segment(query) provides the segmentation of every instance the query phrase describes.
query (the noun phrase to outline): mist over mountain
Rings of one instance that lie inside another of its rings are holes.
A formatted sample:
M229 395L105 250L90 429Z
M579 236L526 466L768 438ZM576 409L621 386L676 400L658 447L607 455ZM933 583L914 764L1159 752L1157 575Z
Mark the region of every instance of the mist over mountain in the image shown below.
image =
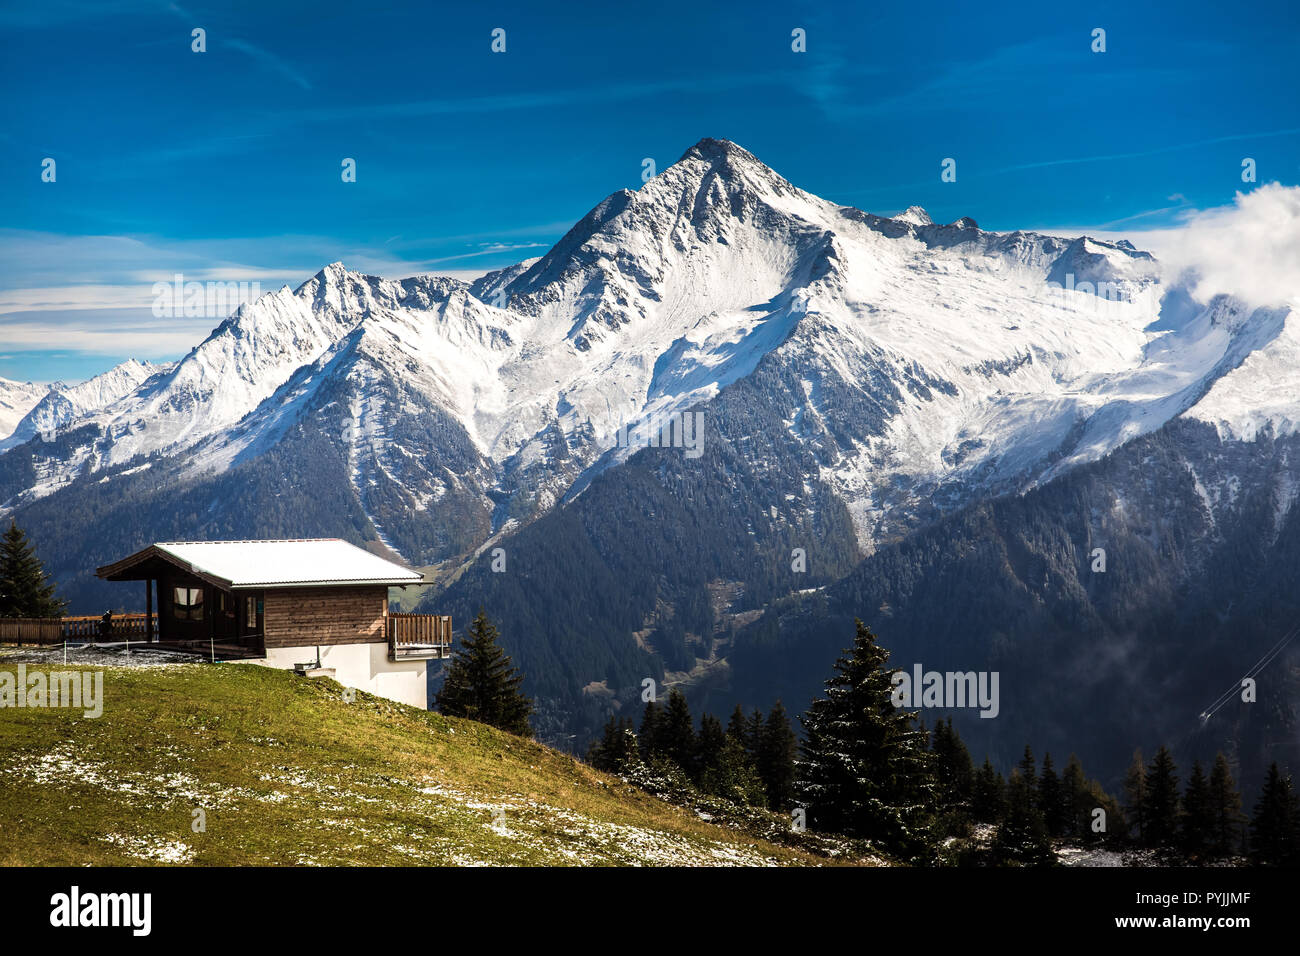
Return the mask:
M1102 774L1128 762L1132 747L1169 741L1289 626L1296 609L1296 423L1300 421L1300 320L1292 308L1169 283L1156 258L1127 242L983 231L969 217L938 225L918 206L887 219L802 192L736 144L706 138L638 190L610 194L542 257L468 282L436 275L384 280L331 264L295 290L284 288L241 307L180 361L163 367L130 362L91 382L35 397L0 448L0 514L18 517L78 612L141 602L92 576L94 567L154 540L337 535L427 568L435 585L420 604L466 621L481 604L501 623L502 643L527 673L542 738L581 747L611 712L639 713L642 678L679 683L702 706L804 706L862 616L904 667L1001 671L1003 703L998 719L958 714L973 749L1007 759L1024 746L1076 749ZM1279 659L1253 708L1218 717L1186 746L1226 745L1255 767L1265 740L1293 739L1295 674ZM686 448L680 427L686 415L701 428ZM1096 548L1106 550L1106 571L1092 571Z

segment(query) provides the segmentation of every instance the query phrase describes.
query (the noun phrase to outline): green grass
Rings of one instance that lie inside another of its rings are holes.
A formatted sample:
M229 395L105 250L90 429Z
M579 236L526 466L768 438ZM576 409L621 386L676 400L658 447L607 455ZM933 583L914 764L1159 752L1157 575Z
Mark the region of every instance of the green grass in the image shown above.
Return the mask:
M0 708L0 865L289 865L804 864L826 862L801 850L767 843L700 819L551 749L473 722L428 713L358 692L350 703L338 683L247 664L191 664L143 668L68 666L70 670L104 670L104 711L96 720L78 710ZM28 671L65 669L55 658L47 664L27 662ZM206 832L193 832L196 809L206 812ZM0 671L17 667L0 650Z

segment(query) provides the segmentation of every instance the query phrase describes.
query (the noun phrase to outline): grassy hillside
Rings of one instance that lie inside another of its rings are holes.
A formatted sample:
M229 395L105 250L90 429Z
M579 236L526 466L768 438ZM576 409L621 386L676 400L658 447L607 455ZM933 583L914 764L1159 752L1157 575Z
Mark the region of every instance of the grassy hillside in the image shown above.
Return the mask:
M132 668L71 663L68 668L104 671L104 709L97 720L70 709L0 709L0 865L158 864L287 865L807 864L825 861L799 850L761 842L655 799L556 751L472 722L427 713L357 692L350 703L339 684L248 664L176 664ZM63 670L62 659L0 649L0 670L15 671L19 658L32 670ZM191 828L196 808L206 812L206 833Z

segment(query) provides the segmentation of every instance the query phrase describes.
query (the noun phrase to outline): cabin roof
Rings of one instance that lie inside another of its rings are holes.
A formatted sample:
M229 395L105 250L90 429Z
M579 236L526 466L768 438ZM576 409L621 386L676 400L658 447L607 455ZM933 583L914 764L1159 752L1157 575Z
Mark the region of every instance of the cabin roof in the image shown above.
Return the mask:
M419 572L380 557L339 538L322 539L168 542L156 543L117 562L97 569L97 576L110 580L138 580L155 575L159 559L227 589L320 586L359 584L402 586L421 583L424 576Z

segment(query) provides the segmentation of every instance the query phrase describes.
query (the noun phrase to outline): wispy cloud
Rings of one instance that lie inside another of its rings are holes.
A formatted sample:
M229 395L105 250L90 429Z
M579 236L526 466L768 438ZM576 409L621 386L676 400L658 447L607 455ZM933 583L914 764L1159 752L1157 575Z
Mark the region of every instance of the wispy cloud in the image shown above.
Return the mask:
M1165 153L1174 152L1222 143L1300 135L1300 127L1290 127L1281 129L1233 134L1192 141L1176 143L1142 150L1077 157L1061 158L1018 164L982 171L982 175L995 175L1032 169L1149 157Z
M238 38L231 38L223 41L223 46L229 47L245 54L269 69L280 74L294 83L306 90L310 90L312 86L308 79L284 59L262 48Z
M218 322L210 318L155 318L150 308L101 309L86 310L72 309L59 313L18 313L0 316L0 334L8 353L45 353L56 347L63 354L82 353L112 356L132 356L143 359L169 358L184 354L203 339Z
M780 86L788 82L788 74L767 73L703 77L688 77L662 81L597 85L585 87L469 97L462 96L389 103L365 103L288 110L275 113L278 122L305 124L388 118L415 118L443 115L492 113L615 102L651 98L672 93L697 94L751 88L765 85Z

